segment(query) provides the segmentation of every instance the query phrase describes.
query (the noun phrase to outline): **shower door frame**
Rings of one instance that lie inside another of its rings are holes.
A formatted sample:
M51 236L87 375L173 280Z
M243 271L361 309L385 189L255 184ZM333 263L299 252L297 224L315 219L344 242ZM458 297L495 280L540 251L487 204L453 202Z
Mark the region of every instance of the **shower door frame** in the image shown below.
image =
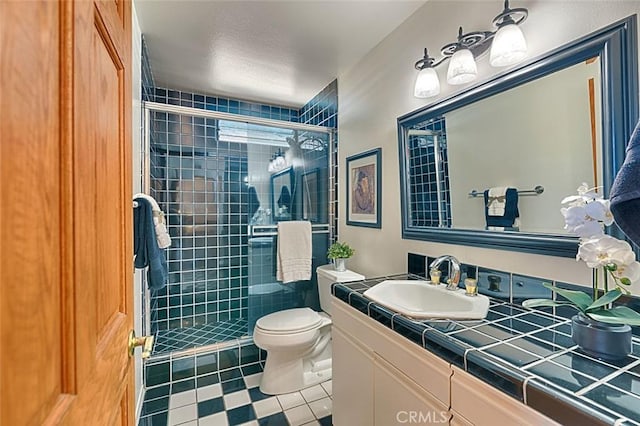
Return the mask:
M331 184L334 172L333 155L336 128L313 125L228 113L147 101L143 101L142 106L144 118L144 129L142 175L142 191L148 194L151 188L150 175L150 116L152 111L163 112L220 120L246 123L295 130L321 133L328 135L328 192L332 191ZM150 292L147 286L145 274L142 274L143 302L143 333L146 335L151 333L151 317ZM219 349L230 343L225 341L209 345L205 345L185 350L168 352L167 355L177 354L196 353ZM333 229L331 225L333 218L329 209L327 225L329 230L329 241L333 240ZM329 195L328 202L328 208L333 201ZM333 195L337 198L337 194Z

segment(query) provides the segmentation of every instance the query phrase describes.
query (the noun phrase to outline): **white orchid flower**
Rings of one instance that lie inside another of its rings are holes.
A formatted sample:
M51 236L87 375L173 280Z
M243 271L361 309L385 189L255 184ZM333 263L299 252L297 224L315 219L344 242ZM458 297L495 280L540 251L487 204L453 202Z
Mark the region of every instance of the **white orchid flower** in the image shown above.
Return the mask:
M565 218L565 222L566 228L572 228L576 226L580 225L584 223L587 216L586 209L582 206L572 206L567 208L561 208L561 212Z
M585 240L580 244L578 252L577 259L583 260L590 268L603 267L611 263L616 264L617 268L625 267L630 264L635 260L635 256L629 244L608 235L603 235L598 237Z
M590 219L603 222L607 226L613 224L613 216L610 210L610 204L609 200L598 199L586 204L584 207L586 214Z
M583 183L577 190L579 194L566 197L562 200L562 204L566 206L560 209L565 219L565 229L583 239L593 238L597 236L604 235L604 226L608 226L612 224L614 220L613 216L610 210L610 201L602 198L602 196L594 192L595 188L589 188L587 184Z
M586 239L593 238L604 235L604 230L602 226L599 222L595 221L586 221L570 229L571 232L578 236L582 239Z
M616 323L623 323L627 321L634 324L640 323L640 314L633 312L612 309L612 301L622 294L635 294L640 292L640 262L636 261L634 253L630 244L604 233L604 228L614 223L614 218L610 208L610 202L601 195L595 192L596 188L591 188L584 182L577 190L578 194L565 197L562 201L562 206L560 210L565 220L565 229L581 238L575 260L583 260L591 269L601 268L605 278L604 287L607 299L599 305L595 305L593 312L586 312L595 319L592 315L604 318L605 323L607 317L597 314L596 311L607 310ZM599 300L599 293L601 289L598 283L598 277L602 274L595 272L593 282L593 301ZM613 279L615 287L609 287L608 277ZM540 303L536 306L551 306Z
M566 208L562 208L561 212L565 218L565 227L568 231L577 235L582 238L589 238L604 234L603 228L600 222L594 219L588 214L588 210L583 206L574 206ZM601 213L598 209L594 209L597 214L601 215Z

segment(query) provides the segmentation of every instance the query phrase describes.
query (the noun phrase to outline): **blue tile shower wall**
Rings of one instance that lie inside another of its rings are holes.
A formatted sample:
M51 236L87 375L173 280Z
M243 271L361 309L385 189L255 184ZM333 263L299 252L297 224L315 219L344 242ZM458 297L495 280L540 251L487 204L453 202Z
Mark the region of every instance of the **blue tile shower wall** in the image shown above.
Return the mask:
M168 104L220 112L293 122L298 122L298 110L284 106L255 103L238 99L194 93L165 88L155 87L153 101L160 103Z
M154 79L150 65L147 47L144 36L142 36L142 53L141 66L142 98L143 101L149 101L153 100L155 87Z
M337 129L338 125L338 83L336 79L328 85L299 110L299 123L308 124L322 126ZM330 150L332 169L329 174L329 214L330 234L334 240L337 240L338 222L338 165L338 141L337 132L333 133L333 143Z
M154 111L151 115L156 141L151 146L151 194L161 205L166 214L172 245L167 251L169 270L169 286L152 294L151 304L152 310L151 322L152 332L207 324L246 317L247 301L247 241L245 229L247 224L247 190L244 181L247 175L246 144L219 142L216 137L217 120Z
M321 126L332 128L337 128L338 98L338 91L337 80L334 80L322 90L313 98L299 110L299 123Z
M168 215L168 223L174 244L168 251L170 274L168 288L152 295L151 304L151 331L182 328L247 317L248 295L248 269L247 265L248 243L246 232L247 218L247 186L243 184L247 177L247 158L246 145L218 142L217 120L153 111L151 130L151 195L159 201ZM155 100L177 102L184 106L201 107L198 103L202 99L206 108L224 106L221 99L155 88ZM324 150L304 150L304 162L312 169L327 170L326 146ZM284 112L290 120L297 119L297 111L293 113L285 108L271 107L259 109L266 118L281 118ZM247 104L240 102L238 112L247 115L258 104ZM330 116L325 113L314 113L313 120L335 120L335 112ZM234 109L236 103L226 104ZM325 263L326 259L321 259L319 264ZM217 205L224 206L217 210Z

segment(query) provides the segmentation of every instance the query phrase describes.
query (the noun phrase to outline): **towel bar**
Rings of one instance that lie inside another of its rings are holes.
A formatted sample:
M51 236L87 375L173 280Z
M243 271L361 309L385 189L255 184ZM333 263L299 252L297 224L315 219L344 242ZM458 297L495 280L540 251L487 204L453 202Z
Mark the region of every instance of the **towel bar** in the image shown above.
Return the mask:
M249 237L258 236L277 236L277 225L249 225L249 229L248 231ZM329 224L312 224L312 234L329 233Z
M535 189L527 190L518 190L518 195L523 194L533 194L538 195L543 193L544 191L544 187L540 185L539 185L534 188ZM484 191L478 191L474 189L467 194L471 197L477 197L483 195Z

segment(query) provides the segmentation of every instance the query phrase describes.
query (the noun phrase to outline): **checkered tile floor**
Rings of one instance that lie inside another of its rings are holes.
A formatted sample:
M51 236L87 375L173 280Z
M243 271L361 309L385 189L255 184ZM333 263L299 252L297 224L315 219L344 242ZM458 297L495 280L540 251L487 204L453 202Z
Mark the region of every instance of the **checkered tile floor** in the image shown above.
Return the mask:
M159 331L156 338L156 342L154 346L153 355L208 345L237 338L248 335L248 324L246 319L237 319L235 320L223 321L212 324Z
M174 425L191 426L233 426L237 425L288 426L315 425L328 426L332 424L332 380L293 393L275 396L262 394L259 389L262 372L244 376L238 368L220 373L221 382L195 388L177 393L168 393L169 384L147 390L143 412L138 426L170 426Z

